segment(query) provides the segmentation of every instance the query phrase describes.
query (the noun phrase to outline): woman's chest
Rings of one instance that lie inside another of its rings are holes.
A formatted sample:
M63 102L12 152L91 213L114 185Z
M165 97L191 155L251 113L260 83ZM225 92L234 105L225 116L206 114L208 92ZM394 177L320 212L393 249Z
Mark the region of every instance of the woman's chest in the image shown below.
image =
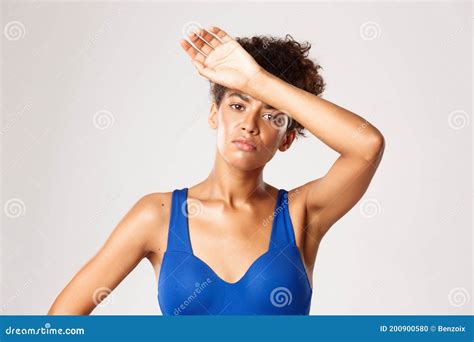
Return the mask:
M301 252L303 264L308 273L312 274L310 266L311 262L305 255L311 255L304 250L306 237L304 203L300 203L297 198L293 198L289 201L281 204L270 214L268 210L232 211L201 203L197 206L193 201L188 201L187 222L189 227L188 238L194 255L206 264L217 275L223 280L229 283L233 283L241 279L255 261L271 248L271 237L276 215L283 215L282 211L286 210L293 232L296 245ZM155 250L149 257L158 278L167 246L168 237L164 236L157 242ZM159 230L169 235L170 216L162 222L163 226Z

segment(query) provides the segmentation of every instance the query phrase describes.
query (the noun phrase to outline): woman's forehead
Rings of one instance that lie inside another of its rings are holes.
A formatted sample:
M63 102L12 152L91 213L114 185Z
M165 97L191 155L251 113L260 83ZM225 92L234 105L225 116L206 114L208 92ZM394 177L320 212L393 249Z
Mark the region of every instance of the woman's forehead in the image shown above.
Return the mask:
M254 99L251 96L241 92L237 90L227 90L226 93L226 97L230 97L235 96L239 98L245 102L249 103L253 101L259 101ZM265 108L274 110L275 108L267 104L264 104Z

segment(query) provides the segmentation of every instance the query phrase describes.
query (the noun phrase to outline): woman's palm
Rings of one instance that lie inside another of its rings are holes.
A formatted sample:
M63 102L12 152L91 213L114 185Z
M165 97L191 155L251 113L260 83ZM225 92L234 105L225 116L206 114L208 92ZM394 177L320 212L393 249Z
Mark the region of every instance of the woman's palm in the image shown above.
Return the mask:
M191 44L186 40L181 40L181 45L191 58L193 63L200 74L215 83L217 83L229 88L238 89L242 90L253 76L258 73L261 69L251 55L234 39L217 27L213 27L208 30L201 29L195 34L191 34L189 37Z

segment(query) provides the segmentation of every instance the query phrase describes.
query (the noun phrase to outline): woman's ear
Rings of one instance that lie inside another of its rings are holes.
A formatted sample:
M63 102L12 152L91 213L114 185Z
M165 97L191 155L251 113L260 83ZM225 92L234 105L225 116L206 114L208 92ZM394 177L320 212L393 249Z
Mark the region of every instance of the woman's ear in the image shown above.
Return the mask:
M211 106L210 111L208 118L208 122L211 128L213 129L217 129L218 124L217 117L218 117L217 113L218 107L216 103L214 101Z
M292 144L296 136L296 131L297 130L293 129L292 130L286 133L285 134L283 139L279 147L279 150L283 152L284 151L288 150Z

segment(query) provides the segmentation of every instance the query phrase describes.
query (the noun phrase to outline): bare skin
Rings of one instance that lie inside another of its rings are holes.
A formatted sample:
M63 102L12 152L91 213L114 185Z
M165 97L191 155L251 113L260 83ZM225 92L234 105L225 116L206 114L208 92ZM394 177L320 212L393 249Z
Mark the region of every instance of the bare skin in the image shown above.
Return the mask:
M278 188L263 182L263 169L278 151L286 152L294 141L296 131L289 131L274 119L296 120L321 141L340 154L327 173L323 176L288 191L288 205L298 247L300 251L312 286L313 270L320 242L329 229L356 204L368 188L383 155L384 141L382 134L362 117L332 103L295 87L261 69L252 57L231 37L220 28L212 27L191 35L180 43L201 76L229 88L220 105L212 104L208 118L209 126L216 131L217 144L213 169L205 180L189 188L188 203L198 203L200 215L188 217L193 253L208 264L223 280L233 283L240 279L255 259L267 251ZM97 289L106 288L110 293L133 269L145 256L151 263L158 278L167 242L171 205L171 192L148 194L139 199L119 223L97 254L85 264L61 292L47 314L89 314L105 296L96 297ZM252 151L244 151L231 141L240 137L247 139L257 147Z

